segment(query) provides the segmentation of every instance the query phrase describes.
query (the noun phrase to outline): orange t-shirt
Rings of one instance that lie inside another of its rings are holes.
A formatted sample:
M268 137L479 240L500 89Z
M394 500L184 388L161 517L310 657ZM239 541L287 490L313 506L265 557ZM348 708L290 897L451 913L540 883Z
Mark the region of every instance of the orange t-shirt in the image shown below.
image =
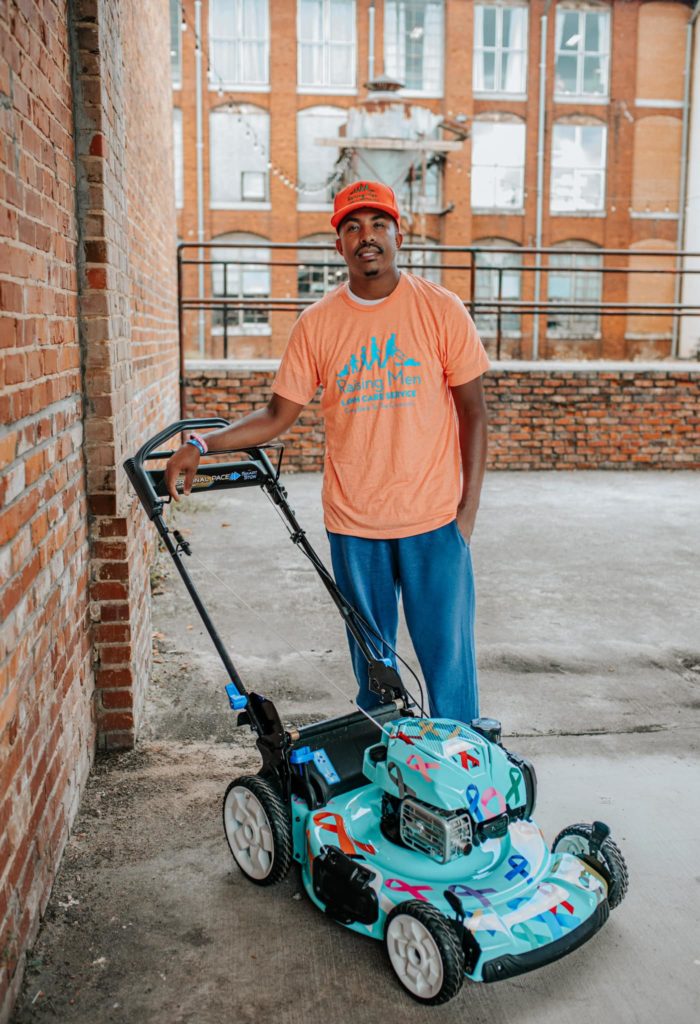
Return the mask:
M378 305L360 305L351 298L346 284L335 289L302 313L292 331L272 391L298 404L308 404L319 385L323 388L321 406L326 426L323 502L326 528L332 532L368 538L401 538L437 529L454 519L461 494L461 466L456 414L449 387L463 384L483 374L490 364L471 318L455 293L404 271L395 290Z

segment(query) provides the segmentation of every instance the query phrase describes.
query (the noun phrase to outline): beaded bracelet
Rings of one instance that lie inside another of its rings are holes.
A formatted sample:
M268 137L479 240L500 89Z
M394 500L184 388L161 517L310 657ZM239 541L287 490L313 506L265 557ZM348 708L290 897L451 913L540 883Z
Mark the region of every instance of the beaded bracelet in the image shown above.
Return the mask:
M191 434L186 443L192 445L197 448L201 455L205 455L208 451L208 447L205 440L201 435L195 433Z

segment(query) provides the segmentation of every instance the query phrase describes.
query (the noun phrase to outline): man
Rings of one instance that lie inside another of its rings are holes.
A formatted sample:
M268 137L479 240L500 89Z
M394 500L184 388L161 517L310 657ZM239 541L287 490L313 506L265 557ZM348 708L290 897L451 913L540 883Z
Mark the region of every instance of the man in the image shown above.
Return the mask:
M469 544L478 508L486 457L486 413L480 376L490 365L471 319L456 294L397 268L397 253L402 243L397 202L391 187L363 180L349 185L335 197L332 224L339 234L335 245L347 264L350 279L302 313L291 333L268 404L227 427L191 439L172 456L166 467L167 488L176 501L176 478L184 471L184 493L189 493L201 453L264 444L288 430L321 385L321 408L327 426L323 502L335 578L345 597L393 648L396 643L399 592L402 597L407 624L426 682L432 715L468 722L479 714L474 638L474 588ZM367 685L368 667L354 641L349 638L361 707L377 704Z

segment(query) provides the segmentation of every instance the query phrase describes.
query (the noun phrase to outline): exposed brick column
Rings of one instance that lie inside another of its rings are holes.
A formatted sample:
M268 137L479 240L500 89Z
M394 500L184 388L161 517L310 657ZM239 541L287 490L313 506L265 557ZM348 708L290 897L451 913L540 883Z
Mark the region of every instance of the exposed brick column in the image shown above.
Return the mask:
M141 275L141 264L151 258L138 231L143 223L139 177L148 178L149 167L130 168L130 147L139 161L136 103L153 106L144 68L141 98L133 96L138 66L125 59L135 25L126 23L132 13L129 7L102 0L72 0L72 48L78 215L80 231L78 250L79 288L78 319L83 355L85 405L85 448L91 545L90 616L93 623L93 662L95 671L98 744L104 749L133 744L150 664L150 639L147 635L148 555L155 539L147 534L143 513L135 506L122 467L123 460L137 448L153 418L161 419L162 409L139 386L154 387L152 370L145 381L137 380L137 325L143 320L146 301L157 307ZM155 44L167 45L167 17L145 11L138 32ZM171 173L169 148L152 153L155 180L168 193ZM172 270L149 266L143 271L157 281L159 271L172 286ZM170 96L162 89L162 110L152 112L168 124ZM172 406L171 418L175 418L173 395L166 391L163 409Z

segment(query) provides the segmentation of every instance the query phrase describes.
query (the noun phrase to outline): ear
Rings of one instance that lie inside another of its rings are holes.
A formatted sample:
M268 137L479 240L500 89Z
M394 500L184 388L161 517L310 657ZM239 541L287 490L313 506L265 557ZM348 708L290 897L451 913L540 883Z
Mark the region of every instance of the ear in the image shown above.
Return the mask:
M397 229L395 237L396 239L396 248L399 249L401 248L403 241L403 234Z
M335 239L335 244L337 252L342 256L343 256L343 251L342 242L339 236Z

